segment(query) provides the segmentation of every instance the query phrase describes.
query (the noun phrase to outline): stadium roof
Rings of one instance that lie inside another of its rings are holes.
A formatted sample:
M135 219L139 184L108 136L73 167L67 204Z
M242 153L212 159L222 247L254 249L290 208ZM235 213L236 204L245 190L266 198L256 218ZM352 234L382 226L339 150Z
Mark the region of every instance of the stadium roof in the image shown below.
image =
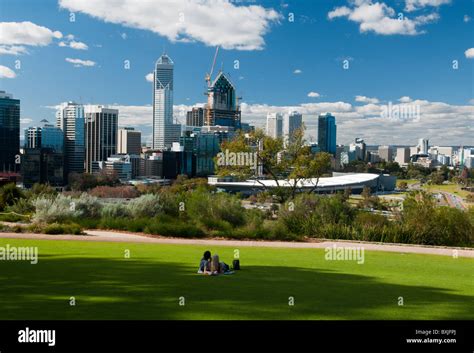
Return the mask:
M357 173L355 174L347 174L331 177L320 177L318 184L316 178L299 181L297 185L298 188L312 188L317 184L317 188L334 187L341 187L362 184L374 181L379 178L379 174L361 173ZM227 187L225 186L234 187L259 188L265 187L268 188L277 187L276 180L250 180L238 182L220 181L218 177L210 177L208 183L220 187ZM279 180L278 185L281 187L293 187L293 179L288 180Z

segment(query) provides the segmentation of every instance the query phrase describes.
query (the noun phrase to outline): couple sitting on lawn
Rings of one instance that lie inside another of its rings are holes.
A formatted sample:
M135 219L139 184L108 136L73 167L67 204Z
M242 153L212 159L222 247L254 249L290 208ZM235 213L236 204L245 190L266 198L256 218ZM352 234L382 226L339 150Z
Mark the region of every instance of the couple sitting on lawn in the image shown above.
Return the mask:
M198 273L203 274L211 275L228 274L233 274L234 272L230 269L229 265L219 261L219 256L216 254L211 257L211 251L205 251L202 258L200 262Z

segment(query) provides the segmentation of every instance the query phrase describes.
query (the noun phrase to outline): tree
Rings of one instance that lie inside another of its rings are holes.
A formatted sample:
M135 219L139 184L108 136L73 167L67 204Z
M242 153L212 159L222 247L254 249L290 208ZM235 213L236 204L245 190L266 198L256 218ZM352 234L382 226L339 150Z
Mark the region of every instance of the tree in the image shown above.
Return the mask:
M408 189L408 185L406 181L400 181L398 185L398 189L399 189L404 191Z
M13 205L19 199L24 197L23 193L19 188L18 189L14 183L9 183L0 188L0 211L3 211L5 207Z
M445 177L442 171L437 171L430 174L430 180L432 184L441 185L445 181Z
M270 191L269 187L261 181L257 172L260 168L264 177L275 182L276 188L271 190L272 194L277 196L282 203L289 198L294 198L297 192L303 192L303 182L311 187L306 187L307 192L314 192L318 185L320 177L330 169L331 156L327 153L312 153L310 146L305 143L304 127L296 130L292 136L284 143L283 138L272 138L259 129L249 134L240 133L232 140L225 142L221 145L221 153L215 158L216 166L216 173L221 176L231 175L241 180L252 179L259 183L266 191Z

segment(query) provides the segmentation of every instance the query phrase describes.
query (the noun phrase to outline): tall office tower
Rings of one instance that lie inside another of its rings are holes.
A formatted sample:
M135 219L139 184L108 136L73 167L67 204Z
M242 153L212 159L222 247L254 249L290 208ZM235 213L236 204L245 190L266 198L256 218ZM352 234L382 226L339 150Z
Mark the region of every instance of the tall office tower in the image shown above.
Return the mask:
M402 148L397 148L397 151L395 160L400 166L409 164L410 158L410 148L408 147L404 147Z
M219 73L211 84L209 80L209 86L207 92L208 98L208 102L206 106L206 116L204 125L211 126L228 126L239 130L241 126L241 113L235 87L225 75L221 71Z
M428 139L420 138L417 146L418 148L418 153L421 154L428 154L429 144L429 143Z
M87 173L92 173L92 162L97 161L106 161L109 156L116 154L117 144L118 119L119 111L116 109L112 109L99 105L89 105L85 107L85 149L86 153L85 162L85 168Z
M266 130L266 134L271 137L276 138L282 137L283 135L283 118L282 114L278 113L268 113L267 115Z
M63 131L59 128L51 124L49 124L47 120L41 120L44 124L41 130L41 148L48 148L60 153L64 153L64 135Z
M327 152L332 154L336 154L336 130L335 117L329 113L323 114L318 117L318 145L322 152Z
M65 174L66 176L71 172L84 173L85 149L85 129L84 108L82 105L72 102L67 102L60 105L56 114L56 125L64 132L65 166Z
M19 168L17 162L20 160L16 157L19 155L20 143L20 99L13 99L12 95L7 93L4 91L0 91L0 172L16 172Z
M186 121L186 125L189 126L197 126L195 127L203 126L205 122L206 111L207 110L201 107L193 107L192 110L187 112Z
M366 159L367 149L365 141L361 138L355 138L355 145L358 149L355 156L356 160L362 160L362 161Z
M21 171L24 187L28 188L32 187L35 183L47 183L52 186L60 186L64 185L64 135L62 130L54 125L48 124L48 120L42 120L43 127L30 127L25 130L25 143L22 156Z
M117 154L140 155L141 151L141 132L135 130L131 127L119 128L118 133Z
M41 147L41 138L42 136L41 131L41 127L30 127L24 130L24 147L27 148L37 148Z
M284 127L283 130L284 135L289 137L290 138L291 138L297 129L301 129L302 127L302 114L299 113L295 111L292 112L288 114L285 114L284 119L284 124L283 122Z
M153 101L153 134L152 149L163 149L171 147L172 143L178 141L181 133L181 125L173 123L173 80L174 62L164 53L157 61L155 65L154 74Z
M378 152L380 159L386 161L386 162L390 162L393 161L393 157L392 148L389 146L379 146L378 148Z

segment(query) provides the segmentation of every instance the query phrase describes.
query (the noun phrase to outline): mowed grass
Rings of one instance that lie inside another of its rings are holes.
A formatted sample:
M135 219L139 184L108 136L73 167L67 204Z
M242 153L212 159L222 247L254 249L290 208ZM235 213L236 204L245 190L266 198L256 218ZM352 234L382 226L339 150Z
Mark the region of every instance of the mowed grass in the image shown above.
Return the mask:
M474 259L430 255L406 254L366 251L364 264L359 265L354 261L326 261L324 249L295 249L244 247L239 248L242 270L233 275L212 277L196 274L198 263L203 252L207 247L199 246L100 242L0 239L0 246L38 246L39 262L35 266L25 261L0 261L0 319L278 319L364 319L474 319ZM209 249L223 260L231 264L234 252L234 247L213 246ZM294 298L294 306L288 305L290 296ZM70 306L71 297L75 298L76 306ZM127 249L131 256L128 260L124 255ZM404 306L397 305L402 297Z

